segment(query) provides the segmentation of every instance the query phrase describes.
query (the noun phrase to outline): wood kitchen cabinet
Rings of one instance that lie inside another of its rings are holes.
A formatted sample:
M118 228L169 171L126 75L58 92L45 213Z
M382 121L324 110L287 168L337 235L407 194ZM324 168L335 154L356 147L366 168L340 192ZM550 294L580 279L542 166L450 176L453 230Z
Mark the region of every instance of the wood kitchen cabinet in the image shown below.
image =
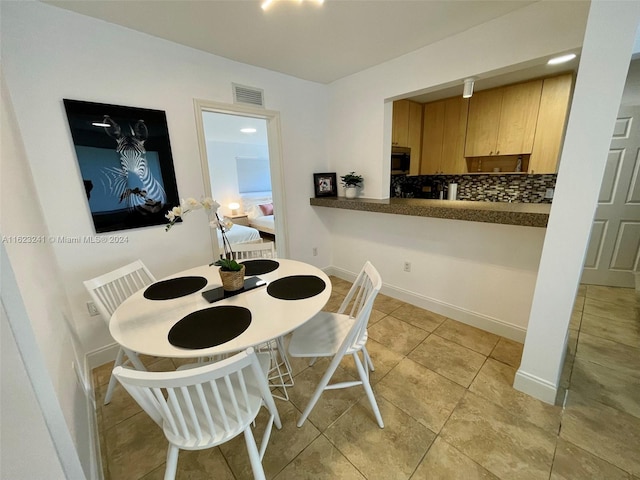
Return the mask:
M467 122L468 100L458 96L430 103L424 104L423 117L423 137L420 171L421 175L440 174L459 174L467 172L466 162L464 156L466 128Z
M570 73L554 77L544 79L538 117L537 127L528 169L529 173L556 173L559 156L564 134L573 81L573 75Z
M422 131L423 111L422 104L413 101L405 100L400 100L393 103L392 140L392 146L411 147L411 156L410 175L416 175L420 173L420 164L422 141Z
M466 135L465 152L465 157L484 157L498 155L507 155L528 154L532 152L540 102L543 82L542 79L478 92L470 98Z

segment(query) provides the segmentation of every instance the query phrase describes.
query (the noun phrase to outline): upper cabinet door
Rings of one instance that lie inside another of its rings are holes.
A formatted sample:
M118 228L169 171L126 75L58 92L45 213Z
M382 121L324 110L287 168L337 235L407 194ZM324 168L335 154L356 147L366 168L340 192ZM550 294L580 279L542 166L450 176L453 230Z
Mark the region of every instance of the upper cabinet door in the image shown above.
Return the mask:
M421 160L420 173L423 175L427 175L440 173L441 160L442 156L442 147L444 131L445 100L424 104L423 127L423 139Z
M465 139L467 120L468 100L459 96L429 103L424 105L424 121L422 153L421 174L459 174L467 172L466 163L464 156Z
M470 98L465 157L527 154L532 152L543 80L529 82L477 92Z
M421 153L423 126L423 106L419 103L411 101L409 104L409 111L407 145L411 150L411 154L410 175L416 175L420 174Z
M502 109L501 107L499 129L496 146L495 155L508 155L527 154L532 152L543 82L542 79L530 82L522 83L503 88Z
M408 147L409 122L410 102L406 100L401 100L393 102L392 140L392 146L399 146Z
M559 76L545 79L543 85L537 128L532 152L529 163L529 172L534 173L556 173L559 156L564 134L573 80L573 75L570 73Z
M498 133L499 129L503 92L502 88L476 92L471 98L469 104L468 121L466 134L465 157L484 156L488 156L496 154Z
M468 99L458 96L444 100L445 105L444 128L442 145L441 172L448 174L458 174L467 173L467 164L464 156L466 132L468 113Z

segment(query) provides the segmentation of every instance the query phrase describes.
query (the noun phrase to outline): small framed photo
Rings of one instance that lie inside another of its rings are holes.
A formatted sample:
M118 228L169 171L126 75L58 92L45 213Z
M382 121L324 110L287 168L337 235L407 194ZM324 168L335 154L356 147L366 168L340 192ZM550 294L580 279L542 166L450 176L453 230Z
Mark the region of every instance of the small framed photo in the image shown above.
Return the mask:
M334 172L332 173L314 173L314 181L315 197L337 197L337 186L336 173Z

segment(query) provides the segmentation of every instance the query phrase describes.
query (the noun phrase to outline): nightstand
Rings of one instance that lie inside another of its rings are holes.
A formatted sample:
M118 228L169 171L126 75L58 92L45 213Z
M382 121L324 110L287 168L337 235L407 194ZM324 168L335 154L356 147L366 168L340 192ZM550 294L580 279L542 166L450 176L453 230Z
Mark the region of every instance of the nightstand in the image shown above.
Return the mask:
M235 224L240 225L249 226L249 223L248 219L247 214L240 214L238 215L232 215L226 216Z

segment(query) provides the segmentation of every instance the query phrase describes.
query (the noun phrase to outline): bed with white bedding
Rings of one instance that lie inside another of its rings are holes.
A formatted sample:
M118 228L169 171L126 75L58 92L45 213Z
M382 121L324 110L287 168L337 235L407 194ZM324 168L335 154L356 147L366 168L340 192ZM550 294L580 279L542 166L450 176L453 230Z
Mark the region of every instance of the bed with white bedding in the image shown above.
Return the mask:
M247 243L261 242L262 240L257 229L247 226L234 224L232 228L226 232L226 235L230 244ZM219 229L216 229L217 232L219 245L222 245L222 237Z
M254 228L260 231L268 233L272 235L275 235L274 215L262 215L264 216L259 216L249 220L250 225Z
M241 194L244 209L247 214L248 223L252 227L262 232L275 235L275 228L273 206L273 202L271 192L254 192Z

